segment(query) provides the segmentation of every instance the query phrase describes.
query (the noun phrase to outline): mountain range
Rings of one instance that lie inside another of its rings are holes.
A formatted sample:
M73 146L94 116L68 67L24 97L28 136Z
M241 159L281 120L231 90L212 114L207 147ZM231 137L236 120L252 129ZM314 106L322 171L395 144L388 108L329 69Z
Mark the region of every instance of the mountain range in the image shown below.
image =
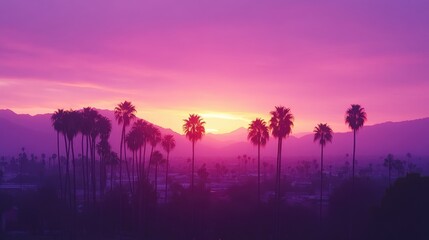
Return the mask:
M429 118L420 119L398 122L389 122L363 127L357 134L357 159L370 156L380 158L390 153L405 156L408 152L414 156L429 156ZM56 152L56 133L53 128L50 120L51 114L30 115L26 114L17 114L8 109L0 111L0 156L16 156L24 146L27 153L39 154L44 153L48 155ZM247 141L247 130L243 127L232 132L224 134L207 134L196 144L196 158L202 158L210 160L220 161L237 158L238 155L256 156L256 148ZM318 159L320 152L320 146L313 142L313 134L306 134L300 137L290 136L284 141L283 150L283 156L288 157ZM332 142L326 146L325 153L327 157L331 156L337 159L347 159L352 152L353 136L352 131L343 133L334 133ZM191 143L181 134L177 133L170 129L159 127L162 134L173 134L176 140L176 147L172 153L172 157L183 159L191 157ZM112 130L110 141L113 148L116 152L119 148L121 128L115 122L113 111L109 110L97 110L101 114L109 118L112 122ZM276 140L271 137L269 142L261 151L261 158L266 159L274 159L276 152ZM76 139L76 151L80 153L80 135Z

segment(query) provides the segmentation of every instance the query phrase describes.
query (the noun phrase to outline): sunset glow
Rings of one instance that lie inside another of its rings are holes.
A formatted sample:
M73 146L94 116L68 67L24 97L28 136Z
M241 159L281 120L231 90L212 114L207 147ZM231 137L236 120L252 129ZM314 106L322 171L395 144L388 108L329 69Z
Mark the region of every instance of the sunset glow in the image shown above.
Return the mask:
M344 109L352 103L359 103L370 112L369 124L420 118L429 116L429 109L423 103L429 102L428 36L426 32L429 22L425 2L351 1L346 4L342 1L291 3L276 1L261 3L257 1L221 1L198 3L191 1L174 2L169 1L123 2L110 1L96 2L78 1L40 4L31 0L22 5L15 1L1 1L0 6L0 108L8 108L20 113L38 114L52 112L58 108L77 109L87 106L112 110L120 101L129 100L136 104L138 116L181 133L181 121L190 113L201 113L212 132L222 133L246 126L256 117L266 118L275 105L289 106L296 118L294 132L310 132L318 122L329 122L334 131L347 131L344 121ZM164 14L154 13L153 9L162 9Z

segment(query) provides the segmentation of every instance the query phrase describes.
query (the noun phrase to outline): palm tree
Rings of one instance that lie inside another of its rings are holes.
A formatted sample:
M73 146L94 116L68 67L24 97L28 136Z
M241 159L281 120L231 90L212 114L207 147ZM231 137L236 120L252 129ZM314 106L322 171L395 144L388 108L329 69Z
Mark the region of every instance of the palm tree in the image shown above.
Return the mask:
M149 124L147 131L147 141L150 143L151 147L151 151L149 159L149 164L150 164L152 160L153 154L155 148L161 141L161 133L159 129L153 125L151 124ZM149 179L150 168L149 166L148 169L147 176Z
M59 144L59 139L60 133L64 133L64 119L65 111L62 109L57 109L59 110L55 111L51 117L52 124L54 128L57 133L57 151L58 165L59 177L60 193L61 198L63 194L62 174L61 165L60 149Z
M93 162L93 156L92 152L93 149L91 145L91 133L96 126L96 120L99 114L95 109L90 107L86 107L81 111L82 123L80 129L82 136L82 140L81 144L82 150L82 165L83 179L84 195L89 201L90 179L93 180L92 174L93 176L93 171L90 171L90 164L88 154L91 149L91 162ZM86 154L84 154L84 142L86 142ZM86 141L83 140L86 139ZM90 177L91 174L91 179Z
M257 118L251 122L248 129L248 140L250 140L252 144L257 146L258 148L258 202L260 202L260 148L261 146L265 146L267 142L269 139L269 131L265 121L263 119Z
M153 155L150 161L153 164L155 164L155 176L154 185L156 196L158 196L157 191L157 182L158 170L158 166L163 163L163 156L159 151L155 151L154 153L153 151Z
M276 177L276 189L275 193L277 202L280 202L281 197L280 193L281 173L281 168L282 140L288 136L291 132L293 126L293 122L294 118L289 108L286 108L282 106L276 106L274 111L271 111L270 127L273 137L278 138L277 160Z
M121 123L122 125L122 129L120 147L119 168L120 174L119 172L120 178L120 186L122 186L122 151L126 152L125 141L125 133L126 127L130 125L131 121L136 117L135 115L136 111L135 107L131 102L125 101L118 104L114 111L115 118L120 126Z
M148 125L148 123L141 119L139 119L133 124L132 131L136 131L136 143L138 147L139 152L138 163L136 168L137 178L138 176L138 181L143 177L144 169L144 161L142 165L142 149L145 145L146 141L146 129ZM145 150L144 153L145 155Z
M166 163L166 168L165 187L165 202L167 202L168 188L168 180L169 162L169 157L170 151L174 149L176 145L176 143L173 135L169 134L163 137L161 144L164 150L167 154Z
M352 179L354 185L355 167L355 159L356 139L356 134L359 129L363 127L364 124L367 119L367 115L364 108L357 104L352 104L351 106L346 112L345 122L353 131L354 140L353 145L353 152L352 173Z
M72 158L73 178L73 203L76 204L76 168L74 150L74 146L73 139L75 138L79 131L81 122L81 116L79 112L77 111L71 110L66 112L64 120L65 126L65 131L67 136L69 147L69 152L67 155L67 166L69 163L69 154L71 149Z
M137 152L139 148L138 137L139 139L138 133L134 127L126 136L126 139L127 147L131 150L132 154L132 165L131 170L132 168L132 171L135 166L134 162L135 163ZM133 188L134 188L134 184L133 183ZM135 181L132 182L134 183Z
M110 191L114 190L113 189L113 180L114 172L113 174L114 165L118 164L119 162L119 158L117 153L112 151L111 151L106 163L110 165Z
M384 160L383 166L384 166L388 168L388 172L389 188L391 185L391 175L392 165L394 165L394 156L392 154L388 154L388 155Z
M194 150L196 141L200 140L205 133L205 129L204 125L205 123L201 117L199 115L195 114L190 114L188 119L184 119L183 130L186 136L192 143L192 165L191 186L191 190L193 190L194 184L194 172L195 152Z
M319 141L319 143L321 147L321 165L320 169L321 175L320 174L321 179L320 188L320 220L322 217L322 205L323 177L323 154L324 146L325 146L327 142L332 142L332 136L333 132L329 125L320 123L315 128L313 132L314 132L314 142Z
M107 117L100 115L99 115L97 119L96 125L97 133L98 131L100 137L100 141L97 146L98 146L98 151L100 158L100 192L103 196L106 185L107 178L106 167L106 161L107 163L109 156L110 158L111 148L110 144L108 141L112 128L111 122L110 121Z

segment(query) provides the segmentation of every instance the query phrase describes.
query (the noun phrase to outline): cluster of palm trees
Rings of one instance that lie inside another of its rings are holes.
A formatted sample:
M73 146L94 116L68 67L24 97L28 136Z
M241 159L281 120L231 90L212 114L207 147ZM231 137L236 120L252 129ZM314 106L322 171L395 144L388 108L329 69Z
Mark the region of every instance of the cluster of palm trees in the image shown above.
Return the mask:
M275 182L275 201L281 201L281 183L282 143L283 139L290 135L292 130L294 117L289 108L281 106L277 106L274 111L270 112L271 117L269 125L261 118L257 118L251 122L248 128L248 140L257 147L258 151L258 199L260 202L260 147L265 146L269 139L270 133L270 130L273 137L278 139L276 167ZM352 104L350 108L346 110L345 122L353 131L354 135L353 152L353 171L352 178L354 183L355 163L356 134L359 129L363 127L363 125L367 119L365 110L359 104ZM322 202L323 174L323 154L324 148L327 143L332 141L333 132L330 126L325 123L319 123L314 129L314 141L319 143L321 147L321 166L320 170L321 176L320 202ZM320 213L322 210L322 204L320 204Z
M119 157L112 151L108 140L112 127L109 119L99 114L95 109L88 107L80 111L58 109L52 116L53 127L57 132L57 150L60 157L60 135L63 135L66 155L65 172L65 178L63 179L62 167L58 156L58 166L61 196L70 200L70 203L76 203L76 162L74 148L74 140L80 132L82 137L81 142L82 151L81 158L82 180L85 199L89 199L91 192L94 203L96 199L96 166L95 161L97 152L100 158L100 193L104 193L107 178L106 165L111 164L110 182L113 189L113 163L119 163L119 185L122 186L122 164L125 163L127 172L130 191L132 194L136 187L135 183L143 180L147 180L150 174L151 166L155 165L155 188L157 184L158 166L165 163L165 198L167 200L169 159L170 153L176 146L174 136L170 134L163 136L157 127L141 119L136 119L136 108L131 102L125 101L117 105L114 110L115 119L122 129L121 136ZM248 140L258 148L258 202L261 198L260 181L260 156L261 146L265 146L269 140L270 132L273 137L278 139L275 181L275 200L281 202L281 176L283 139L291 134L294 121L294 117L290 109L282 106L277 106L271 113L269 124L259 117L251 122L248 129ZM183 130L186 137L192 142L192 167L190 188L194 189L195 161L195 143L202 138L205 133L205 122L198 114L190 114L188 118L184 119ZM345 122L354 132L353 154L353 172L352 177L354 182L355 162L356 134L366 120L366 112L360 105L354 104L346 112ZM328 124L319 123L314 130L314 141L319 143L321 147L321 178L320 201L322 201L323 171L323 154L326 143L331 142L333 132ZM154 151L159 143L167 155L166 160L159 151ZM130 164L126 161L127 148L131 151L132 155ZM146 150L149 143L150 149L149 160L146 165ZM70 154L71 156L72 178L70 171ZM127 132L127 128L132 124L131 130Z
M75 155L74 141L78 134L81 133L81 156L82 186L85 200L89 200L91 193L94 203L96 196L96 165L95 161L97 152L100 157L100 178L100 191L103 192L106 181L106 166L111 158L111 148L108 140L112 127L109 119L99 114L95 109L88 107L80 111L59 109L53 114L51 118L53 126L57 133L57 156L60 156L60 135L63 135L66 160L65 165L65 175L63 180L63 172L61 158L58 157L59 184L60 186L60 196L68 201L70 205L76 205L77 179L77 172L76 174L77 165Z
M98 187L100 195L104 194L107 184L107 165L110 165L110 190L113 190L114 176L114 166L119 165L119 185L122 186L122 168L125 163L131 193L134 192L136 182L148 179L150 167L155 164L155 176L157 177L159 164L166 164L166 175L165 196L167 198L169 157L176 144L173 135L169 134L162 137L159 129L153 125L140 119L136 119L136 110L131 102L125 101L117 105L114 111L115 118L122 129L119 155L112 151L109 139L112 128L110 120L91 107L84 108L80 111L59 109L51 116L52 124L57 133L57 156L60 156L60 136L64 136L65 163L60 162L62 157L58 157L59 188L61 197L69 202L71 206L76 206L78 186L80 182L84 200L88 202L92 199L95 204ZM81 162L77 163L75 155L75 140L79 133L81 137ZM151 148L148 166L145 171L146 150L147 142ZM167 155L166 160L159 151L153 151L160 142ZM131 164L126 161L127 148L132 152ZM99 157L99 170L96 170L96 153ZM78 165L81 170L81 177L77 176ZM126 129L133 123L130 132ZM97 178L100 182L97 188Z
M141 119L136 119L136 110L134 105L131 102L125 101L118 104L114 111L115 117L118 123L122 128L119 161L119 184L122 186L122 159L122 153L124 153L124 159L126 159L127 148L132 152L131 165L131 174L130 172L128 162L125 161L131 193L135 192L136 186L136 182L149 179L151 166L155 165L155 180L154 184L156 193L157 185L158 167L160 164L164 164L166 169L165 184L165 199L167 199L168 183L169 155L176 145L175 140L173 135L169 134L162 136L159 128ZM154 151L159 142L167 155L166 160L159 151ZM149 142L150 147L151 147L147 169L146 170L146 150ZM129 132L126 132L126 128L130 125L133 120L135 120Z

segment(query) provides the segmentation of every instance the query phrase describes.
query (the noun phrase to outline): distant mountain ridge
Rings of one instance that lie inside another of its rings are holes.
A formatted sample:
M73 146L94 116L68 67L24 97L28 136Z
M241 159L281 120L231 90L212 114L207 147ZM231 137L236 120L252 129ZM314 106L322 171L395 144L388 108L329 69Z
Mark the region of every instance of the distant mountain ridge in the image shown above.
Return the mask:
M408 153L421 156L429 156L429 118L418 119L399 122L391 122L381 123L370 126L365 126L358 132L357 141L357 156L373 156L382 157L389 153L404 155ZM10 110L0 110L0 156L16 156L23 146L28 153L43 154L49 155L56 152L56 133L53 128L50 120L51 114L41 114L33 116L26 114L17 114ZM197 159L201 158L217 160L222 159L232 159L239 155L246 154L252 156L256 155L256 148L247 141L247 129L240 128L230 133L220 134L206 134L196 147L196 155ZM308 134L298 138L290 135L284 142L284 157L297 157L318 158L320 150L319 144L313 143L313 134ZM353 140L351 131L344 133L334 133L333 142L327 145L325 152L326 156L346 156L351 153ZM176 149L172 152L172 156L182 159L189 158L191 154L191 143L181 134L177 133L170 129L159 127L162 134L173 134L176 140ZM119 150L120 128L115 121L113 111L109 110L98 110L99 113L109 118L112 122L112 133L110 139L111 144L114 150ZM261 151L262 158L271 159L275 157L276 151L276 140L271 137L267 145ZM80 144L80 134L76 139L76 144ZM77 154L80 148L76 147Z

